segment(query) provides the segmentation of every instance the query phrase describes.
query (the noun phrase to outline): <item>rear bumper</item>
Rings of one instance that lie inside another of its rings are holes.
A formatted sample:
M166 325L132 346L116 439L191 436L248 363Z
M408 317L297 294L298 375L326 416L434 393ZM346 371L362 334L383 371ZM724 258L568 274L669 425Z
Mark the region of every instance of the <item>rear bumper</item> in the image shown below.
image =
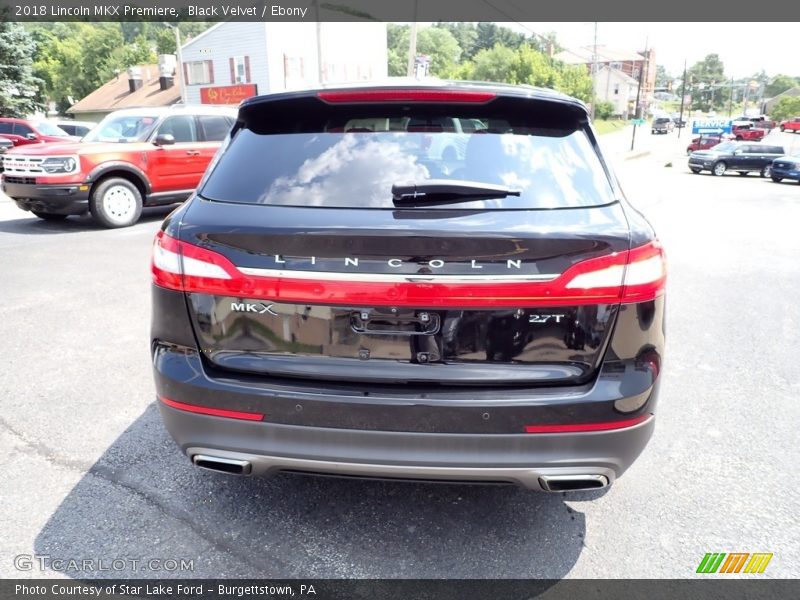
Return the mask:
M584 388L513 393L501 390L448 394L403 392L403 385L393 391L366 394L310 384L287 385L285 379L269 384L269 378L256 379L231 374L210 376L197 353L189 349L158 344L155 349L154 368L158 397L198 406L265 414L262 420L246 420L188 412L158 401L165 426L185 454L194 460L198 455L247 463L241 474L269 475L282 471L299 471L342 476L513 483L532 489L542 489L542 477L573 475L600 476L607 485L620 476L642 452L654 430L654 413L658 392L658 378L642 393L639 377L651 374L614 370ZM525 433L524 423L621 421L633 417L646 419L629 427L599 431Z
M247 465L242 474L270 475L285 471L344 476L463 482L512 483L531 489L547 491L546 478L565 476L593 476L603 479L597 487L609 485L626 470L645 447L654 429L654 417L630 428L604 432L532 435L522 434L443 434L350 430L282 425L265 422L251 422L189 413L158 403L166 427L186 455L200 464L205 457L221 458Z
M89 189L81 190L83 184L77 183L53 184L42 184L12 183L3 178L2 187L4 193L13 199L19 208L26 211L33 211L57 214L72 215L86 213L89 209Z

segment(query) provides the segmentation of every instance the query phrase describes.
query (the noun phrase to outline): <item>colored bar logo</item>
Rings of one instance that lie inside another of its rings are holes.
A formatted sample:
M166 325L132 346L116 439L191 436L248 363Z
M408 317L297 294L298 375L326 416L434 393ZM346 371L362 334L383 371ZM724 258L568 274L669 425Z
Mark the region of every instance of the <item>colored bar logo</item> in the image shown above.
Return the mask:
M729 574L734 573L763 573L773 556L773 553L706 553L697 568L696 572L704 574L723 573Z

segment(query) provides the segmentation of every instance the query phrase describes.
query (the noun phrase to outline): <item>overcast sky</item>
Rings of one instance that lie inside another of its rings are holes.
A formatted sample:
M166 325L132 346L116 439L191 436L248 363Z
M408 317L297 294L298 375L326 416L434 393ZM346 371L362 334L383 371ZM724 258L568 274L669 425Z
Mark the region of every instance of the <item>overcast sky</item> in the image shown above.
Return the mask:
M598 24L598 44L627 49L642 50L645 44L645 38L649 38L649 45L655 49L657 63L664 65L670 75L678 76L682 74L684 59L688 60L689 67L711 53L717 53L723 61L727 75L737 78L751 76L763 68L769 75L784 74L800 77L799 42L800 30L797 23L602 23ZM594 23L503 23L517 30L543 34L555 30L559 44L566 47L589 45L593 44Z

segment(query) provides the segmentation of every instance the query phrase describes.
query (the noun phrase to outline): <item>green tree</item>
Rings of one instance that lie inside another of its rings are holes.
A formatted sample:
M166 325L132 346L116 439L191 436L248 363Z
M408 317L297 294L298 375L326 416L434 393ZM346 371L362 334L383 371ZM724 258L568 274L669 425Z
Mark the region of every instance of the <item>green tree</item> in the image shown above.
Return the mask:
M472 78L483 81L505 82L516 83L517 61L517 53L512 49L497 43L493 48L480 50L475 56L473 61L471 73Z
M719 109L723 107L728 97L723 90L719 90L716 86L729 81L724 72L724 65L717 54L709 54L702 60L693 65L689 71L689 76L692 86L693 106L702 110Z
M560 77L559 72L551 59L541 52L528 45L522 45L517 50L514 71L513 83L526 84L556 89L560 82Z
M22 117L42 109L40 86L42 82L36 78L34 74L32 57L35 50L35 42L29 33L19 24L6 21L0 21L0 112L1 116Z
M155 40L157 54L176 54L176 41L174 31L165 27L158 30L154 37L154 42Z
M669 87L669 84L673 79L667 72L663 65L656 65L656 81L655 83L656 87L663 88Z
M461 56L462 60L471 60L477 51L476 44L478 36L476 28L474 24L465 22L450 23L438 22L435 27L447 30L451 33L458 43L461 50Z
M492 49L499 44L508 48L515 50L527 41L525 35L491 22L479 22L476 27L477 38L475 44L475 54L481 50L487 50Z
M456 39L451 32L445 29L436 27L429 27L419 31L417 35L417 54L430 56L431 62L428 75L440 77L449 77L453 73L461 55L461 49Z
M764 96L767 98L772 98L787 90L800 85L800 84L796 78L781 74L779 74L772 79L766 86L764 92Z
M389 76L405 76L407 73L407 69L410 33L410 27L407 25L400 25L389 23L387 27L388 67L388 72Z
M606 120L612 117L614 113L614 104L609 101L599 101L596 106L595 113L595 117L599 120Z
M586 69L583 65L563 65L560 71L560 80L556 89L566 94L574 97L585 102L590 102L593 94L593 82Z
M770 117L774 120L779 121L795 117L800 115L800 97L786 97L780 99L773 107L770 113Z

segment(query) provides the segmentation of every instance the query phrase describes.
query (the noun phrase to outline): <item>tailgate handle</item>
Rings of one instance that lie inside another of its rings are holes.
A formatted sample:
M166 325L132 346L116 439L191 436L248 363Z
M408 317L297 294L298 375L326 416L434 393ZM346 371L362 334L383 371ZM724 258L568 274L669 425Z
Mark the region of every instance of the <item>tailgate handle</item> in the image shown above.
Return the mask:
M351 314L351 328L354 332L364 335L403 335L407 336L434 335L440 331L440 316L436 313L422 311L414 315L390 315L365 311L356 311Z

